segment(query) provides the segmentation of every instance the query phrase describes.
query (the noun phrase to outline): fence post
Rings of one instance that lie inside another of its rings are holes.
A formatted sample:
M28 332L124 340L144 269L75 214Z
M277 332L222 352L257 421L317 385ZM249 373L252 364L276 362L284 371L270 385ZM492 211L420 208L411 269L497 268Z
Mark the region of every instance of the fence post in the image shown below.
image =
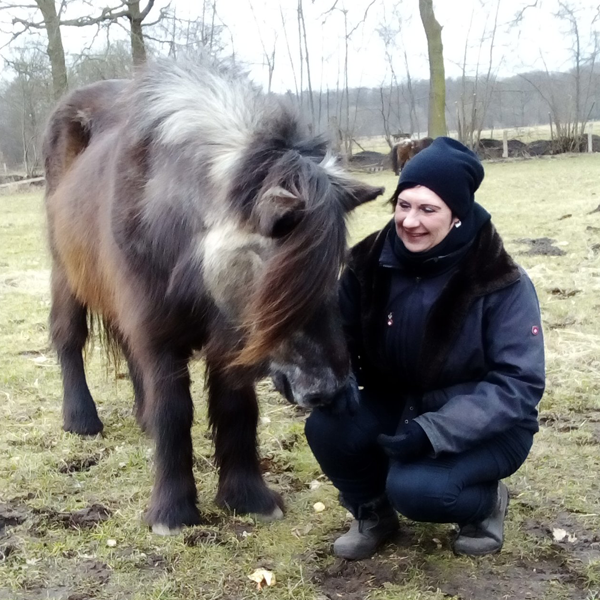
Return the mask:
M588 127L588 153L592 153L593 151L593 144L592 131L592 127L591 123Z
M503 132L503 152L502 157L504 158L508 158L508 133L506 129L504 129Z

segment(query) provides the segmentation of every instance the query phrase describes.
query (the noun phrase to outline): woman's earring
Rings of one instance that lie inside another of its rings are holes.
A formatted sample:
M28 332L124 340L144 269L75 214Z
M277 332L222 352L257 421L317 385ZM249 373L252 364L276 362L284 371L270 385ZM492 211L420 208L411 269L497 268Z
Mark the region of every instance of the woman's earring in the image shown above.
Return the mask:
M454 225L455 228L459 228L462 224L460 220L458 220Z

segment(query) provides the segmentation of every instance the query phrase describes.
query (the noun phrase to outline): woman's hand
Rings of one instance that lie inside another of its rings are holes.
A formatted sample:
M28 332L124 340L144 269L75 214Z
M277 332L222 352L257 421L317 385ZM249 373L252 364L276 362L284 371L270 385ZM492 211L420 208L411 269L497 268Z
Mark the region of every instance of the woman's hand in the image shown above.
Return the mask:
M378 442L388 456L402 462L410 462L415 460L433 448L426 433L415 421L410 421L396 436L391 436L380 434L377 439Z

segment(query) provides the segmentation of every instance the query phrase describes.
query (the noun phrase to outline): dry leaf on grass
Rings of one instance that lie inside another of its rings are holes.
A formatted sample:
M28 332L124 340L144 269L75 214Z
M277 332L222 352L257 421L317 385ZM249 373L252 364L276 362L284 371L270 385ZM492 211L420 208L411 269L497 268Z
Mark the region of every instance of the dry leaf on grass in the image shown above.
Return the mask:
M259 568L254 571L251 575L247 575L249 579L257 583L257 589L261 590L263 586L274 586L276 583L275 573L263 568Z
M552 531L553 537L555 541L567 541L573 543L577 541L577 537L574 535L569 533L565 530L560 528L554 528Z

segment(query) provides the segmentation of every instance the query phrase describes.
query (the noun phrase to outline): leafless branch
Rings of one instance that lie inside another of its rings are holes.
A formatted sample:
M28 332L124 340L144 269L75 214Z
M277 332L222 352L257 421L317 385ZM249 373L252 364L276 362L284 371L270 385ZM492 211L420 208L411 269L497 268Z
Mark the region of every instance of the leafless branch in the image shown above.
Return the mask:
M377 0L372 0L366 9L363 17L355 26L355 27L350 30L348 34L348 38L349 37L365 22L368 15L368 13L370 9Z
M140 21L142 21L146 18L150 11L153 7L155 3L155 0L148 0L148 3L146 7L142 12L141 10L139 17ZM170 8L170 2L169 4L166 8Z
M531 4L529 4L522 8L515 16L512 21L512 25L518 25L524 18L526 11L532 8L536 8L541 7L541 0L536 0Z
M333 5L327 10L323 12L320 16L320 18L326 18L335 10L339 0L335 0Z

